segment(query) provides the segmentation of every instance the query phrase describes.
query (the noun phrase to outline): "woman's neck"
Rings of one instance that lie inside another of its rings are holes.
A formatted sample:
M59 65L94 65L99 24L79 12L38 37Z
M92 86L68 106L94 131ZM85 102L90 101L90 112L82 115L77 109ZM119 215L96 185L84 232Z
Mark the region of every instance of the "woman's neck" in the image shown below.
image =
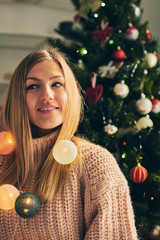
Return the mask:
M55 128L51 129L43 129L36 126L31 123L31 127L32 137L34 138L38 138L46 136L53 132L54 132L60 128L62 126L60 125Z

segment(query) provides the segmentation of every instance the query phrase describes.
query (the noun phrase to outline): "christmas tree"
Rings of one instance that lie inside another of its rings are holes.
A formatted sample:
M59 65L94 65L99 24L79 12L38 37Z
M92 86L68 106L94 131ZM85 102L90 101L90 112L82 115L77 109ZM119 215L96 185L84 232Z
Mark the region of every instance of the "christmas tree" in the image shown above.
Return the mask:
M49 39L49 43L59 48L66 53L72 63L71 66L80 84L78 87L82 95L85 99L84 117L78 129L78 134L83 134L88 139L95 143L103 146L109 150L115 156L120 167L128 180L135 214L137 231L141 239L159 239L160 235L160 125L160 67L158 59L157 46L157 42L151 35L148 22L141 22L143 10L140 6L141 0L72 0L75 7L76 13L72 22L61 22L55 31L62 37L55 39Z

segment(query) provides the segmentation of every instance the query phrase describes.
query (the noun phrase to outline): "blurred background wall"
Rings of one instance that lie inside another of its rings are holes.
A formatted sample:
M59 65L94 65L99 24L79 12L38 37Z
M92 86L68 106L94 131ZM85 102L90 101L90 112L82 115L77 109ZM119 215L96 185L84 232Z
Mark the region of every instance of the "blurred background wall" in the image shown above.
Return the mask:
M56 33L54 33L54 29L58 26L59 22L63 21L72 20L75 13L76 12L70 0L4 0L0 0L0 105L2 103L7 86L11 75L17 65L21 60L25 56L33 49L46 45L45 40L48 37L57 37ZM143 21L147 20L149 24L150 31L154 39L160 39L160 34L159 27L160 17L159 13L160 5L160 0L142 0L141 8L143 9Z

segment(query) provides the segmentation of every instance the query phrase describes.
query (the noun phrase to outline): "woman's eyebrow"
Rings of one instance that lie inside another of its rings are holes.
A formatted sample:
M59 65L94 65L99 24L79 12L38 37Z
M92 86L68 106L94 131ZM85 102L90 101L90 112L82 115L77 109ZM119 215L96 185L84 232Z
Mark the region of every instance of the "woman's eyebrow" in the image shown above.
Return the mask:
M41 79L34 77L29 77L25 79L27 80L25 81L30 80L41 81ZM53 80L54 78L58 78L59 77L64 78L63 75L55 75L51 77L50 76L49 80Z

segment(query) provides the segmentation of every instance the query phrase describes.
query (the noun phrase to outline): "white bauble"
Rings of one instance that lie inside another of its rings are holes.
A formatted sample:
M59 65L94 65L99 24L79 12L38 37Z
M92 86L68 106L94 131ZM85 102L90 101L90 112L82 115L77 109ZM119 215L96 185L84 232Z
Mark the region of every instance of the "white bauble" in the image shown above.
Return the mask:
M125 35L125 37L126 39L134 41L138 39L139 35L139 31L134 27L130 27L126 30Z
M114 125L109 124L104 127L104 131L110 135L111 135L117 132L118 128Z
M117 83L114 87L113 92L114 90L115 95L120 97L123 98L127 97L128 93L129 95L129 90L128 86L123 82L125 81L121 81L121 83Z
M134 4L132 4L133 10L134 8L135 15L138 19L141 15L141 11L140 7L139 7Z
M152 102L147 98L146 98L144 94L142 94L140 99L138 101L137 99L136 106L139 113L145 115L149 113L152 109Z
M150 118L148 114L147 116L141 118L137 121L136 126L136 127L139 131L146 128L151 127L153 126L153 122Z
M0 209L6 210L10 210L14 208L15 206L15 202L18 196L19 196L19 192L16 187L12 186L14 185L6 184L4 184L0 186Z
M150 68L155 67L157 63L157 56L156 58L155 54L151 53L147 53L144 58L146 65Z
M60 140L60 141L56 143L53 149L53 156L58 163L65 165L72 163L76 158L77 154L77 149L75 145L72 141L68 140Z

